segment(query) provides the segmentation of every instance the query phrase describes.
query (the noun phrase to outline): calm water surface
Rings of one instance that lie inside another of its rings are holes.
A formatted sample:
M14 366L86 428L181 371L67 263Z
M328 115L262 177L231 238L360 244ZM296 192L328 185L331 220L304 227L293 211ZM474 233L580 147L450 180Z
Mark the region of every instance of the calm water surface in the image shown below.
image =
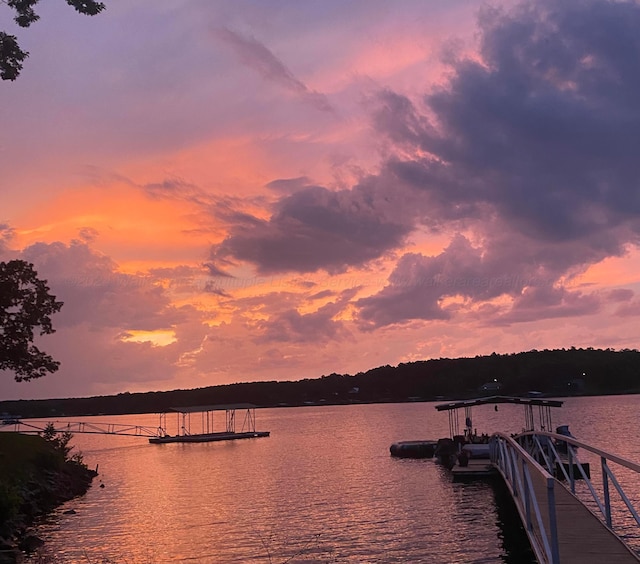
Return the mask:
M78 434L72 439L91 468L99 465L100 475L86 496L65 504L39 528L54 562L151 564L168 562L221 563L233 562L458 563L525 563L534 561L520 530L517 515L502 501L503 491L485 482L452 483L450 474L431 460L400 460L389 456L389 447L394 441L448 436L447 415L436 411L433 403L410 403L268 409L256 410L257 429L272 431L268 438L217 443L149 445L145 438ZM568 398L564 407L554 412L554 424L568 424L576 437L640 462L640 436L629 431L636 427L640 396ZM497 412L490 406L474 409L474 424L480 431L520 431L525 420L518 406L500 405ZM85 418L81 420L158 426L157 415ZM70 509L77 511L73 516L62 513ZM220 431L224 420L215 423Z

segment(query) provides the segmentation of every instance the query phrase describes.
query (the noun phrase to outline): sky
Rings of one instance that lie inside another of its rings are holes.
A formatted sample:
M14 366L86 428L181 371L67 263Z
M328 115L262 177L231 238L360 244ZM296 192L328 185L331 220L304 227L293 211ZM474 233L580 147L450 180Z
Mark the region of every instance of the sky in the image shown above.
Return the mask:
M640 6L637 2L590 0L485 3L468 0L332 1L105 0L107 10L94 17L82 16L61 0L36 5L41 19L26 30L14 25L10 8L0 4L0 29L13 34L30 54L19 79L0 83L0 260L22 259L31 262L64 307L52 317L56 333L38 339L38 345L62 363L58 372L35 381L16 383L9 371L0 378L0 399L75 397L269 380L298 380L420 360L571 347L636 348L640 335L640 134Z

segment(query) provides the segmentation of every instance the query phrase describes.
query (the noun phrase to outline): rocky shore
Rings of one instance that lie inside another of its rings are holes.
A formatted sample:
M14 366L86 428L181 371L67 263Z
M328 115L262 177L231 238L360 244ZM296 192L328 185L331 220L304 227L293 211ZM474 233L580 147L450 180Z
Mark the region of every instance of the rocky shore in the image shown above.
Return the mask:
M0 433L0 564L19 562L23 553L36 551L44 542L33 533L32 527L37 520L64 502L86 493L97 473L89 469L83 464L80 456L68 457L68 448L60 448L60 442L46 440L39 436L28 436L15 433Z

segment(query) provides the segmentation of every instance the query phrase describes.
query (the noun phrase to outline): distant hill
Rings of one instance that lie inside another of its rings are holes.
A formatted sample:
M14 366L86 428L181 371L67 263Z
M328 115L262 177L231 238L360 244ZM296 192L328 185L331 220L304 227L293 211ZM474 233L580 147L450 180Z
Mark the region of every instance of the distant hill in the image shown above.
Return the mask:
M445 358L407 363L396 366L387 365L353 375L335 373L318 378L297 381L240 383L195 389L160 392L132 393L84 398L8 401L0 402L0 411L24 417L41 417L164 412L173 407L248 402L260 407L441 400L500 394L507 395L526 395L531 392L552 396L640 393L640 352L634 349L615 350L577 349L547 350L452 359Z

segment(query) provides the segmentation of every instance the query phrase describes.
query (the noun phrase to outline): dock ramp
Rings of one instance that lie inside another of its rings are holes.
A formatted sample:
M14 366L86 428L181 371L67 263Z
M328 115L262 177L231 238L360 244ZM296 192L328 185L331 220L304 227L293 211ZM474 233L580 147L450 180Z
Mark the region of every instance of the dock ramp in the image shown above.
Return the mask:
M491 461L504 480L518 510L537 559L544 564L619 564L640 562L640 558L617 533L612 512L615 504L616 511L626 507L628 514L617 519L627 527L630 520L640 527L640 518L612 470L614 464L623 468L622 473L636 472L640 478L640 467L636 464L566 436L545 432L528 432L514 438L500 433L494 434L491 439ZM600 458L601 480L599 488L594 485L577 456L577 447ZM576 494L576 480L580 480L580 490L586 490L591 496L591 504L597 509L593 511ZM564 449L560 452L556 445L563 445ZM616 503L611 502L615 491Z

